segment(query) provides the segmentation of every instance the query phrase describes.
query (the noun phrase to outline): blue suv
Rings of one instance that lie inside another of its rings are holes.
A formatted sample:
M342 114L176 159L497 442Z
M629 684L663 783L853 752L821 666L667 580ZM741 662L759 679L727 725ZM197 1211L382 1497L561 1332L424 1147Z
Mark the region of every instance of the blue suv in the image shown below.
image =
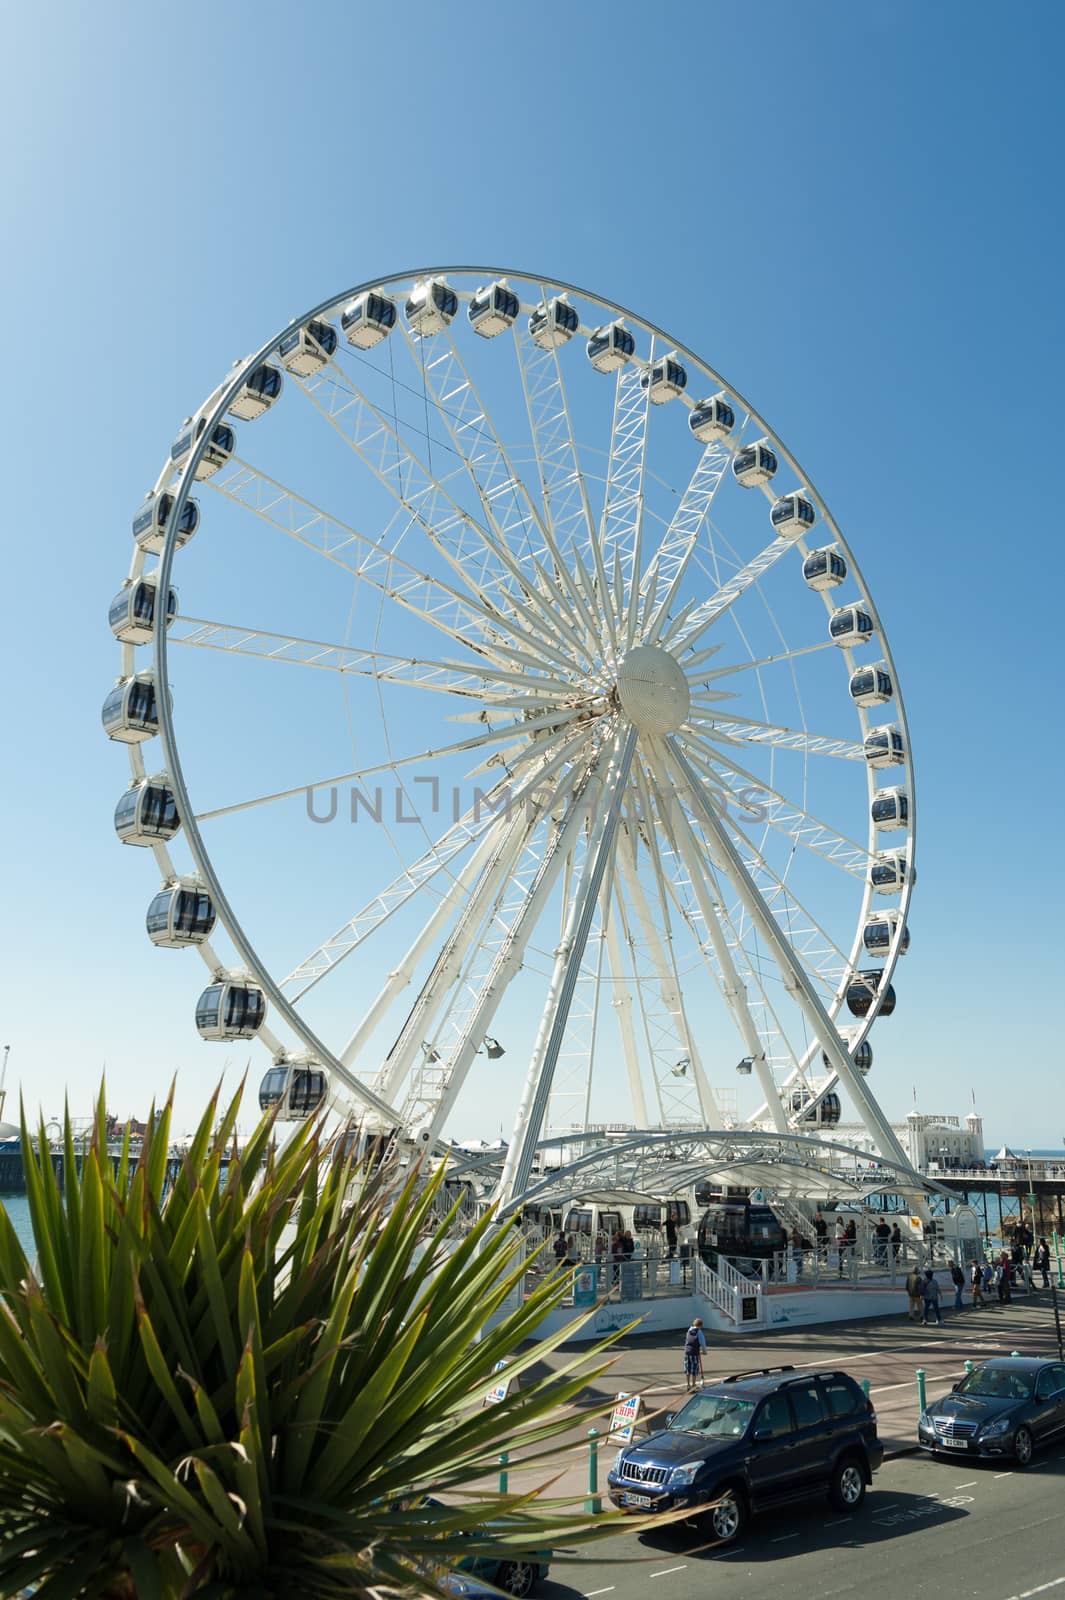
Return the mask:
M644 1514L689 1506L720 1542L735 1540L753 1512L826 1493L840 1511L857 1511L883 1455L874 1408L857 1383L843 1371L798 1374L792 1366L731 1375L692 1396L678 1413L667 1418L665 1428L620 1451L607 1478L612 1504Z

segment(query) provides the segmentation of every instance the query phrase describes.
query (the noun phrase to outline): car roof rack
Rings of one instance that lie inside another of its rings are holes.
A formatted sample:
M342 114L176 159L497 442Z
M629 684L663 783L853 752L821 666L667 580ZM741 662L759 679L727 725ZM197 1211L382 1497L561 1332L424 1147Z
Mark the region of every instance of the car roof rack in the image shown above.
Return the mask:
M736 1382L756 1378L795 1372L797 1368L792 1364L784 1365L752 1370L728 1375L717 1382Z

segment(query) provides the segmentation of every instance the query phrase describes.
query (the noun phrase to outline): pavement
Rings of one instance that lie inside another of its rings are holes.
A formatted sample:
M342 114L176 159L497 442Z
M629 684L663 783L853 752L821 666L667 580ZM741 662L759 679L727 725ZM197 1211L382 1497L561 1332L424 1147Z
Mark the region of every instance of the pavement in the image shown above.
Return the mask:
M1037 1291L1002 1306L995 1301L982 1308L954 1311L947 1296L942 1328L911 1323L904 1312L896 1316L744 1334L710 1335L704 1361L705 1384L738 1372L790 1365L799 1369L840 1368L860 1382L866 1378L876 1412L887 1459L915 1452L918 1408L917 1368L924 1369L928 1400L942 1394L965 1373L965 1361L1012 1353L1057 1355L1057 1336L1049 1291ZM590 1409L554 1451L549 1465L540 1460L533 1469L522 1469L519 1450L508 1467L508 1491L525 1492L550 1480L549 1495L576 1499L589 1494L589 1428L600 1430L598 1487L605 1494L606 1471L619 1445L605 1437L616 1394L641 1394L653 1421L644 1431L654 1431L654 1417L678 1409L686 1397L682 1366L683 1333L627 1336L613 1348L611 1369L586 1389L579 1402ZM537 1365L530 1376L546 1375L580 1352L581 1346L563 1346ZM483 1480L484 1487L499 1487L495 1475Z

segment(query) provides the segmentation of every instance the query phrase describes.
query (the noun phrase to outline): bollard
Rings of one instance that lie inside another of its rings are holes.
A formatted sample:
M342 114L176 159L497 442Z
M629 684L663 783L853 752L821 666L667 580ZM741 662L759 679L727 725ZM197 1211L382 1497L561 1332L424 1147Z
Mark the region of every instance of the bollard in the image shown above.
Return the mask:
M967 1359L964 1364L965 1370L967 1376L973 1372L975 1364L971 1359Z
M915 1374L917 1382L917 1387L919 1411L919 1416L925 1412L926 1408L926 1392L925 1385L926 1373L924 1368L917 1368Z
M599 1431L593 1428L588 1431L589 1449L589 1477L588 1486L589 1494L585 1504L585 1511L590 1514L598 1514L602 1508L598 1488L598 1451Z
M867 1377L861 1380L861 1389L866 1399L868 1400L870 1396L870 1381Z
M507 1469L509 1462L509 1454L503 1451L498 1458L499 1464L499 1495L506 1495L508 1492L508 1474Z
M1021 1356L1021 1352L1015 1350L1010 1352L1011 1358L1015 1359L1019 1359Z

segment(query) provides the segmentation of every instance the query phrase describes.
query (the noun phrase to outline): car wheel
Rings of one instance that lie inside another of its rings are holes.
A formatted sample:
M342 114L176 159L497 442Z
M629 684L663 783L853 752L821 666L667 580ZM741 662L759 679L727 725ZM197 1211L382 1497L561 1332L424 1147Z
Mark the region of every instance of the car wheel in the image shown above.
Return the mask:
M1014 1436L1013 1454L1017 1465L1021 1467L1027 1466L1031 1461L1033 1450L1033 1439L1030 1431L1026 1426L1019 1427Z
M536 1565L529 1562L516 1561L504 1563L500 1566L497 1577L498 1587L520 1600L530 1595L535 1585L538 1573Z
M732 1488L726 1488L721 1493L716 1502L709 1507L706 1519L710 1530L715 1538L722 1543L730 1542L736 1539L742 1530L746 1519L746 1509L745 1504L739 1492Z
M830 1485L829 1495L831 1502L836 1509L845 1512L855 1511L863 1504L866 1488L865 1475L860 1461L855 1456L848 1456L841 1460L834 1469Z

